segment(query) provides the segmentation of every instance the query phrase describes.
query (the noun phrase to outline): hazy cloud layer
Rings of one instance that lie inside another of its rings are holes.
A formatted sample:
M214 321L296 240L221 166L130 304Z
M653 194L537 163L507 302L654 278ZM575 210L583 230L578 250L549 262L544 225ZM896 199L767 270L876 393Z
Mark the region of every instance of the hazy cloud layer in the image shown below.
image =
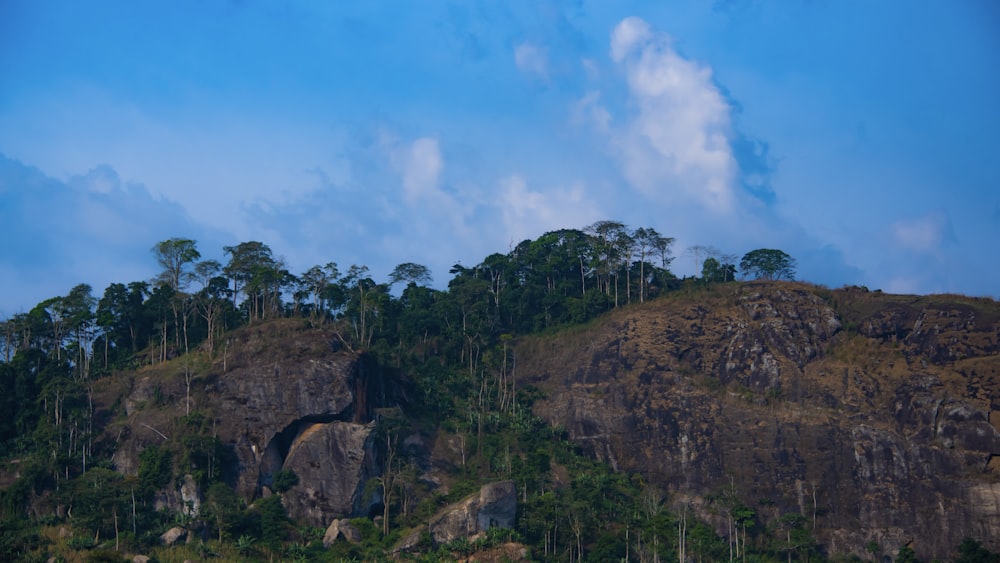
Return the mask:
M221 259L221 246L247 240L263 240L298 273L317 263L367 264L378 279L406 260L430 265L441 287L455 261L468 265L550 230L614 219L676 237L678 254L692 244L712 245L731 255L762 247L786 249L799 259L801 278L834 286L850 283L910 291L953 291L997 295L1000 267L981 257L994 254L1000 214L996 193L1000 84L1000 44L976 7L962 4L777 3L681 2L639 4L626 14L619 5L588 2L310 5L180 3L166 14L139 3L115 7L58 1L26 4L15 32L0 39L0 69L0 222L18 237L0 255L0 285L8 289L0 313L22 308L87 281L99 292L107 282L151 278L155 266L148 248L172 235L196 238L204 254ZM678 259L677 274L696 274L694 266ZM897 13L906 8L911 25L898 26Z

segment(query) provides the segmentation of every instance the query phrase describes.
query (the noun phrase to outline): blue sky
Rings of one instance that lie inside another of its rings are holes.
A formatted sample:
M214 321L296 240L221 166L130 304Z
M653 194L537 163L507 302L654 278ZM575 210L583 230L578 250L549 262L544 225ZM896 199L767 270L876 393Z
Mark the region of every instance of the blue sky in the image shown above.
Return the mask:
M614 219L676 237L674 272L695 273L688 246L709 245L735 256L759 247L783 249L799 260L799 278L835 287L854 283L896 292L950 292L1000 297L1000 5L992 0L906 1L436 2L369 3L187 0L166 3L0 0L0 219L5 239L0 252L0 315L10 315L87 282L98 297L109 283L149 279L157 273L150 247L177 235L196 239L204 257L223 259L222 246L252 240L265 241L297 274L320 263L365 264L380 282L401 261L427 264L442 287L453 263L468 265L547 231Z

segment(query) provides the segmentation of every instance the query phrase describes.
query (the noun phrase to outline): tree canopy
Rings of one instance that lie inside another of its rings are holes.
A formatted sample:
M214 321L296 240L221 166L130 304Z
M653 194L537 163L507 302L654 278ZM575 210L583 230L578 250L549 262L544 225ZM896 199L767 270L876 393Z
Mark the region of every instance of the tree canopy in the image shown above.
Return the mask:
M740 271L746 276L757 279L770 280L777 280L781 279L794 280L797 266L796 260L783 251L774 249L756 249L745 254L740 263Z

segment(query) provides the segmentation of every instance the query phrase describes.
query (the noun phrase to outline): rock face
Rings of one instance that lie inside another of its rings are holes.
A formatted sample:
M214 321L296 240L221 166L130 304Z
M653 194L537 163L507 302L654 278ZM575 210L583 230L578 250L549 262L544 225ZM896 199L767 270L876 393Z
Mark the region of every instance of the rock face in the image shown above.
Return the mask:
M434 545L439 546L461 538L472 538L493 527L506 528L514 528L517 509L517 497L515 485L512 481L501 481L483 486L478 493L443 508L430 520L427 530ZM399 541L394 548L395 552L409 551L418 545L421 540L422 530L417 529Z
M596 328L574 335L526 340L518 349L519 376L542 389L547 397L535 405L536 414L566 428L574 442L619 470L639 473L681 498L693 499L700 516L725 531L724 509L711 503L732 486L743 503L756 509L758 525L771 525L784 514L799 513L815 524L816 534L825 553L866 555L865 546L874 540L885 554L909 543L921 559L948 558L964 537L973 536L995 551L1000 545L1000 432L1000 305L990 300L892 296L861 291L828 291L796 284L774 283L723 286L696 301L661 299L639 309L621 311Z
M314 526L321 527L328 523L330 515L353 515L366 513L370 507L365 501L364 488L368 479L379 472L375 466L376 454L373 441L374 424L337 423L325 424L315 423L303 427L299 435L292 444L282 467L295 473L300 482L283 496L284 505L290 514L294 514Z
M327 528L323 540L323 546L328 549L338 538L343 537L347 542L354 543L359 543L362 538L361 532L346 519L336 519Z
M369 375L365 358L336 349L334 335L320 330L303 328L300 321L280 321L261 327L248 327L229 339L224 357L215 359L209 375L196 378L192 384L196 391L191 401L201 414L211 417L213 429L225 449L231 452L231 463L222 470L241 496L251 500L272 487L274 475L282 469L291 470L299 477L299 483L284 495L284 501L290 516L303 519L317 526L325 526L332 517L365 515L376 499L362 499L367 479L380 472L371 439L374 409L385 403L385 390L378 372ZM167 379L141 375L126 402L130 413L128 425L120 431L121 437L114 459L119 471L134 474L138 469L138 453L147 445L164 441L164 429L185 412L186 390ZM176 405L175 412L144 408L155 394ZM187 488L180 488L186 502L193 493Z
M187 538L188 532L187 530L181 527L172 527L160 536L160 540L163 545L170 546L178 542Z
M513 481L504 481L483 486L479 493L447 507L430 521L429 530L432 538L436 545L441 545L462 537L469 538L492 527L513 528L517 509L517 496Z

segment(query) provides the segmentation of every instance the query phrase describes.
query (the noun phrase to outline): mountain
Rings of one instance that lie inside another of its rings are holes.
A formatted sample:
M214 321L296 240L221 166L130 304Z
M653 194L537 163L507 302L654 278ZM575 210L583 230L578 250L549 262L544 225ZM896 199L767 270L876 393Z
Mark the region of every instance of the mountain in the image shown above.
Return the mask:
M590 326L524 341L517 349L518 380L539 388L545 398L534 403L534 413L565 430L588 454L611 465L616 471L638 474L669 492L676 510L685 504L722 534L729 525L729 504L738 503L755 507L761 527L777 526L787 514L803 516L827 554L895 553L902 546L910 546L921 559L946 559L965 537L982 538L992 549L1000 546L1000 330L1000 307L995 301L954 296L899 296L853 288L834 291L795 283L748 283L717 286L714 290L690 295L678 294L614 312Z
M988 552L1000 547L1000 302L966 297L890 295L855 287L834 290L795 282L732 282L707 285L689 283L644 302L624 305L590 320L531 333L484 336L452 321L472 316L441 298L424 318L412 354L400 340L367 348L348 336L351 324L314 315L252 320L186 353L153 346L133 358L137 366L92 380L72 379L80 414L68 421L39 399L63 450L5 457L0 467L2 554L46 556L97 547L165 555L160 543L195 537L201 549L238 560L256 557L325 560L374 558L592 560L675 558L703 560L880 557L954 559L956 546ZM500 308L499 290L469 310L481 315ZM463 339L453 342L431 331L437 320Z

